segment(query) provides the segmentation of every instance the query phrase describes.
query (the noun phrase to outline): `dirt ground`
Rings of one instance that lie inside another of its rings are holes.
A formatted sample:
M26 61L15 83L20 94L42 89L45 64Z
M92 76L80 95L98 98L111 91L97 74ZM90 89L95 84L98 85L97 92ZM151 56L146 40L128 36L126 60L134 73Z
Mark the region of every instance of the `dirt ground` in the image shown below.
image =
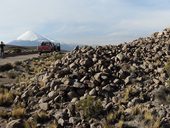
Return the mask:
M26 60L32 58L40 56L37 54L30 54L28 55L24 55L11 57L7 57L2 59L1 57L0 60L0 65L3 65L7 63L13 63L17 61L21 61Z

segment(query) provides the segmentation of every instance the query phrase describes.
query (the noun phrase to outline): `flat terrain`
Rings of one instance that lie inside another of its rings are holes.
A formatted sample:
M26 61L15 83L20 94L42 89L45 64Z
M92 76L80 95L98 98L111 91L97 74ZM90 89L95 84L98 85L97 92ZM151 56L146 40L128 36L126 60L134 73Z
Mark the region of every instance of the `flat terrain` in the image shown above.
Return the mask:
M7 57L2 59L1 57L0 60L0 65L2 65L8 63L13 63L17 61L21 61L29 59L40 56L37 54L30 54L28 55L23 55L11 57Z

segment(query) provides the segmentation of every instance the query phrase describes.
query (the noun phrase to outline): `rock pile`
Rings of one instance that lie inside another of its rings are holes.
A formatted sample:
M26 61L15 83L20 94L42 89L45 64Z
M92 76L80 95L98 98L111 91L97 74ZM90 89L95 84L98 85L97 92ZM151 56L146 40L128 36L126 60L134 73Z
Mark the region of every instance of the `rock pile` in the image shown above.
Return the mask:
M168 103L162 103L157 96L157 95L163 99L168 98L169 95L166 81L168 77L167 73L164 68L169 58L170 50L170 29L167 28L161 32L156 32L150 37L140 38L129 43L122 44L115 46L110 45L106 46L98 46L95 48L87 46L74 50L55 62L40 74L35 74L35 77L30 80L32 82L20 83L20 86L14 86L8 89L14 96L13 101L10 105L12 108L19 105L21 107L26 108L22 116L13 116L9 114L4 117L0 112L1 122L6 122L8 126L13 127L16 125L43 127L47 127L51 126L55 127L89 127L93 128L98 127L130 127L141 128L145 127L156 128L161 126L164 127L170 127L170 114L169 112L170 108ZM162 87L167 94L167 95L159 93Z

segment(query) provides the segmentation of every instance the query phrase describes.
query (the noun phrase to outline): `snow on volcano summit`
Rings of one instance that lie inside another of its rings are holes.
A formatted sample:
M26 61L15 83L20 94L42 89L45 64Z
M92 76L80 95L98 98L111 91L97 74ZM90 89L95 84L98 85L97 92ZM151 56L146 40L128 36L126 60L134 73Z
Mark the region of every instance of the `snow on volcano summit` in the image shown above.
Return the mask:
M43 41L50 41L50 40L42 36L31 31L26 31L26 32L19 36L17 39L10 42L8 44L20 46L37 46Z
M42 36L32 32L33 31L28 31L24 33L17 38L17 40L24 41L50 41L48 39Z

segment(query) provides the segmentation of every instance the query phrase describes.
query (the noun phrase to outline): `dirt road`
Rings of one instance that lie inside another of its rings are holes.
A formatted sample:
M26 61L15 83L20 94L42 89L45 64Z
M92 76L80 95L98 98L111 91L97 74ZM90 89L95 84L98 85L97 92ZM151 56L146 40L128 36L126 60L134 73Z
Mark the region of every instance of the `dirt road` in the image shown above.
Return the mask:
M28 55L23 55L11 57L7 57L3 59L1 57L0 60L0 65L2 65L8 63L13 63L17 61L21 61L26 60L32 58L40 56L37 54L30 54Z

